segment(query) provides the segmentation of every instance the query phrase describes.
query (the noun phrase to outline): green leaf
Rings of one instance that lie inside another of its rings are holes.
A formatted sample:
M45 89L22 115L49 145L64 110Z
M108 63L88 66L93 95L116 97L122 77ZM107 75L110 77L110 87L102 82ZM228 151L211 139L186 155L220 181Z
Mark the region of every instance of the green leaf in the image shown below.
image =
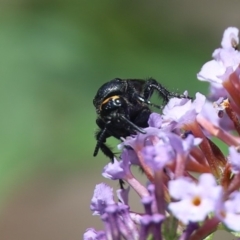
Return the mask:
M171 215L170 214L164 222L163 221L162 228L162 233L164 237L164 239L169 240L173 240L178 239L179 235L178 234L178 220L174 217Z
M210 234L207 238L206 236L205 240L212 240L214 235L214 233Z

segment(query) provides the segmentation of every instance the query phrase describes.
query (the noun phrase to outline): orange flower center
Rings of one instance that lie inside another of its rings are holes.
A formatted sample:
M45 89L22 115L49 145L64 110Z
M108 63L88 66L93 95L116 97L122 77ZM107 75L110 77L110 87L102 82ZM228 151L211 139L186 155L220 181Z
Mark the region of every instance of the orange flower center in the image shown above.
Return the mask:
M199 206L201 203L201 198L199 196L195 196L192 200L192 204L196 206Z

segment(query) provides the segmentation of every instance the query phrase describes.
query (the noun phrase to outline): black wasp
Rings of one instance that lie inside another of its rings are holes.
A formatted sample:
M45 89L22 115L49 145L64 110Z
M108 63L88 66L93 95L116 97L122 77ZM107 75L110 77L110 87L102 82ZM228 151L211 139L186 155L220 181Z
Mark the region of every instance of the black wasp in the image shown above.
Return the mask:
M102 85L99 89L93 101L98 116L96 122L99 128L96 134L97 143L94 152L94 156L98 155L99 148L113 163L114 154L106 144L106 139L112 136L118 139L127 137L138 132L145 134L144 128L148 127L148 120L151 113L150 106L162 108L153 104L149 101L155 90L163 100L163 105L167 103L171 97L186 98L191 98L184 95L180 95L169 91L159 83L155 79L151 78L147 80L135 79L124 79L116 78Z

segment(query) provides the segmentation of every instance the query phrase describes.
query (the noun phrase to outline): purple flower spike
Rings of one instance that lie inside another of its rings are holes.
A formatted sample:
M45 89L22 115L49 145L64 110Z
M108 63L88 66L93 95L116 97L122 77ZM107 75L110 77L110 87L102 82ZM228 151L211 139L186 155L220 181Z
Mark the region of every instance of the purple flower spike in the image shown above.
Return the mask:
M136 115L128 114L123 105L113 110L113 114L123 114L130 123L125 126L104 124L100 121L100 126L103 130L98 142L95 154L102 143L111 135L118 132L121 142L118 146L121 155L105 166L102 172L103 176L112 180L122 179L129 187L117 190L118 202L114 200L113 189L103 183L96 185L90 206L94 216L99 214L104 226L104 231L97 231L93 229L87 229L83 236L84 240L116 240L177 239L181 240L194 239L206 239L217 230L219 224L225 225L227 231L237 235L240 231L240 121L240 65L239 30L233 26L224 31L220 47L213 52L211 61L204 64L197 76L199 80L210 82L210 97L206 97L200 93L196 93L195 99L190 98L186 91L182 96L169 91L160 85L141 85L145 82L137 80L124 81L129 88L131 84L137 85L136 99L133 95L128 98L129 106L134 108L137 100L144 101L141 109L136 109ZM161 114L152 112L146 120L140 116L146 110L144 105L150 103L147 95L156 90L170 99L162 110ZM142 211L136 212L132 209L129 192L130 188L138 195L142 205ZM148 184L141 183L131 170L132 165L139 165ZM226 144L229 148L229 153L226 157L221 145L211 139L212 136ZM106 104L112 95L105 95L101 102ZM131 122L139 127L143 127L145 131L138 131ZM98 118L104 117L98 111ZM122 93L114 93L116 98ZM124 96L121 100L124 104Z
M240 154L239 149L234 148L236 147L231 146L230 148L229 146L229 163L231 164L231 168L233 173L236 174L240 172Z
M96 185L92 199L90 208L93 212L93 215L102 215L105 211L105 209L108 205L115 204L114 200L113 199L113 189L106 184L102 183Z
M214 177L210 174L202 174L199 179L199 183L197 184L193 182L189 181L190 180L185 178L181 178L174 180L169 181L169 192L171 196L175 199L181 200L177 202L172 202L169 204L169 208L173 215L185 224L192 222L203 221L209 213L213 211L215 207L217 201L221 196L222 192L222 188L219 186L217 186Z

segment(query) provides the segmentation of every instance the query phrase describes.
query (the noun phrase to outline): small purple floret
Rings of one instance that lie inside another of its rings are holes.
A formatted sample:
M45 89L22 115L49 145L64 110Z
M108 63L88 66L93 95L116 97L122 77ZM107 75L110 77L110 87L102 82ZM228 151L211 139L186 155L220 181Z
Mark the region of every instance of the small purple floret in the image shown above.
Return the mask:
M103 183L99 183L101 184L96 185L93 196L91 201L91 205L90 207L93 212L93 215L102 215L105 211L105 209L108 205L113 204L115 203L113 199L113 189L107 185Z
M238 66L240 62L240 52L235 49L239 41L238 34L239 33L238 29L234 27L229 27L231 28L226 29L223 35L222 44L222 48L216 49L213 53L212 55L214 59L204 64L201 70L197 75L198 80L207 81L214 84L218 84L220 89L223 79L222 81L221 77L226 71L228 67L231 67L234 71Z
M168 122L170 125L174 123L173 128L179 127L185 124L192 123L195 119L197 115L201 112L203 107L205 103L206 97L200 93L196 93L196 99L192 102L191 100L174 98L170 100L163 110L163 121L164 123Z
M149 118L148 123L149 127L161 128L162 122L162 116L160 114L156 113L152 113Z
M84 240L95 240L97 236L97 231L96 230L92 228L88 228L85 232L83 236Z

